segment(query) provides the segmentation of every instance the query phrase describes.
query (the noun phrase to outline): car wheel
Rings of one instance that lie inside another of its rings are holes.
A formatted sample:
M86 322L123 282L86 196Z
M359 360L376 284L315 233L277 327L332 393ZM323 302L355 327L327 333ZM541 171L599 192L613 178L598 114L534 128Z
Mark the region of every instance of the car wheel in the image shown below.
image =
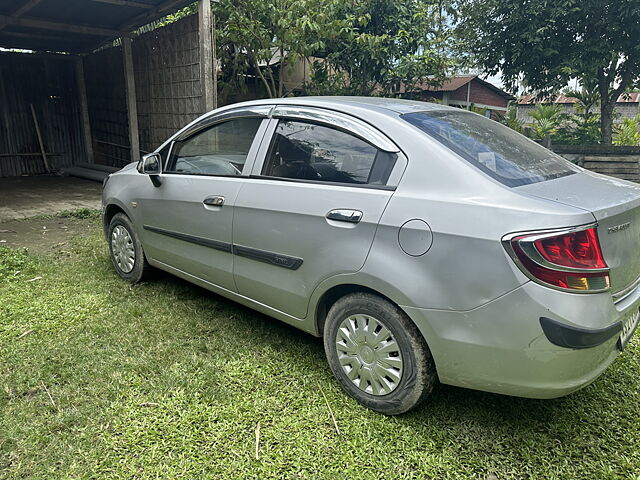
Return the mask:
M375 411L388 415L401 414L415 407L431 393L437 381L436 369L428 346L415 325L398 307L379 297L368 293L354 293L339 299L328 312L324 330L324 346L329 365L344 390L361 404Z
M150 267L146 260L141 244L136 234L130 219L123 213L118 213L114 215L109 224L108 231L108 241L111 260L118 274L124 279L132 283L140 282L148 273Z

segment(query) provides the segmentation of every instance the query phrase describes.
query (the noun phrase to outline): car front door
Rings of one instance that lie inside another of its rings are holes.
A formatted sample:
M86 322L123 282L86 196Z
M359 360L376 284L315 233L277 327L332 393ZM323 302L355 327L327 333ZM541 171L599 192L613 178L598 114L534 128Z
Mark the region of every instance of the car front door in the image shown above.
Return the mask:
M227 115L222 119L215 118L180 135L171 145L158 186L149 185L140 192L138 207L142 209L143 224L140 229L145 252L152 260L231 291L236 291L233 278L232 225L234 205L244 177L250 170L268 122L261 115L245 116L247 112L239 112L237 117Z
M320 281L332 275L357 271L363 266L381 216L394 190L393 184L404 169L406 161L395 145L367 124L349 116L311 108L277 107L262 144L251 176L245 183L236 200L233 231L234 245L234 276L239 293L297 318L306 317L309 297Z

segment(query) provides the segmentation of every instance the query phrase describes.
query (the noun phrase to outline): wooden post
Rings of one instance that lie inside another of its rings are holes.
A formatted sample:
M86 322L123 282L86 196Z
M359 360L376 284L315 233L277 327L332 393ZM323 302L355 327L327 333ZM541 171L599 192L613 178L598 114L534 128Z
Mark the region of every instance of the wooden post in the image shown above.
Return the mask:
M122 37L124 69L126 92L128 120L129 126L129 134L131 154L131 161L140 161L139 131L138 125L136 95L134 72L132 54L132 41L130 37Z
M93 151L92 137L91 130L88 107L86 88L83 65L83 57L78 56L75 60L76 81L77 85L79 105L84 139L87 162L92 163L95 161Z
M200 76L203 112L208 112L214 108L213 95L213 80L212 51L212 34L211 9L210 0L199 0L198 5L199 30Z
M216 38L216 17L214 13L212 16L212 52L213 74L213 108L216 109L218 108L218 86L217 82L218 72L218 68Z
M35 127L36 132L41 154L45 168L48 173L51 173L51 169L50 169L42 137L41 132L33 104L30 104L30 108Z

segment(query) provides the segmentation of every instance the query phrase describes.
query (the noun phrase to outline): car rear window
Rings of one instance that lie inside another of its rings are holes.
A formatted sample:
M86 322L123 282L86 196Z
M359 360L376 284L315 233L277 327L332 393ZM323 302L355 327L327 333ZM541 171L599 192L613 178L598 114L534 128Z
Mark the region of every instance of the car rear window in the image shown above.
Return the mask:
M578 172L579 168L561 157L502 124L473 113L462 111L421 112L405 114L401 117L427 134L491 177L508 186L513 187L540 182L572 174Z

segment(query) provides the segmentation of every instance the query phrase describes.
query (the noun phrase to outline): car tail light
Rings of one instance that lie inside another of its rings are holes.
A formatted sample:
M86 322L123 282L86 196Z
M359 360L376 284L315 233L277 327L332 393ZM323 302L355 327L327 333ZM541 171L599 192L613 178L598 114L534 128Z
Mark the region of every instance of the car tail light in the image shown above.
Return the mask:
M533 280L554 288L567 291L591 293L607 290L610 286L609 269L603 257L595 225L563 230L535 232L508 235L502 240L509 253L524 273Z

